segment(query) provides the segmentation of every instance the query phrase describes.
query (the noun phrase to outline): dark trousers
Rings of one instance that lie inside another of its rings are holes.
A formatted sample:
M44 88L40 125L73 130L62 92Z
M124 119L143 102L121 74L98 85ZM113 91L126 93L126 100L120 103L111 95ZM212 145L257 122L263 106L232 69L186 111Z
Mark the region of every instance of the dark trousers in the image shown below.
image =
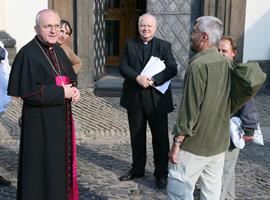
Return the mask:
M146 160L146 134L147 122L148 122L152 135L152 142L154 158L154 163L155 167L154 176L157 177L167 177L168 171L168 158L169 148L168 125L168 114L162 115L156 114L146 114L143 110L139 110L135 112L128 111L128 119L129 123L130 133L132 152L132 157L133 161L132 166L132 170L139 174L144 174L145 170Z

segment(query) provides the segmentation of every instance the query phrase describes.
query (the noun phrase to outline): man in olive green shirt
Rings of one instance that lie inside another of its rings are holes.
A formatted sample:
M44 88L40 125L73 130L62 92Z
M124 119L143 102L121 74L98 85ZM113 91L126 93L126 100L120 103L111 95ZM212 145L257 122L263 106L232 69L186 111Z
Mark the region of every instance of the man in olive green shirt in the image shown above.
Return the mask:
M204 16L197 19L192 32L192 48L197 54L191 59L186 73L184 91L176 123L173 129L174 141L169 156L169 170L167 191L168 199L179 199L192 200L194 188L197 180L200 180L201 194L201 199L218 200L220 196L222 176L224 161L224 152L228 149L229 143L230 95L230 61L219 53L216 46L223 33L223 25L221 21L215 17L211 16Z

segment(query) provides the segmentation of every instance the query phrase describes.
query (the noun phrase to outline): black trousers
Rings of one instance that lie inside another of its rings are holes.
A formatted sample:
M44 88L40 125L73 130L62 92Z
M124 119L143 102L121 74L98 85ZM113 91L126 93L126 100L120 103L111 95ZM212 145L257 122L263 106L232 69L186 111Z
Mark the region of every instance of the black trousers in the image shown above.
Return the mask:
M154 164L155 168L154 175L156 177L167 177L168 171L168 158L169 148L168 125L168 114L162 115L156 113L154 114L147 114L142 110L137 111L128 111L128 119L129 123L130 133L132 152L132 157L133 161L132 166L132 170L139 174L144 174L145 170L146 160L146 134L147 122L148 122L152 135L152 142L154 158Z

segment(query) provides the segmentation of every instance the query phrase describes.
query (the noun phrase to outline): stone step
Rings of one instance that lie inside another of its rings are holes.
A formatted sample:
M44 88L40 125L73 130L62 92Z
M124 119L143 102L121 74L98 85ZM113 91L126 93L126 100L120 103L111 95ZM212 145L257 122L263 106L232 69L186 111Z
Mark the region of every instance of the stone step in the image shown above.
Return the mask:
M110 76L106 76L95 82L94 93L96 96L105 97L118 97L121 95L122 85L124 79L122 78L113 78Z
M94 93L96 96L105 97L119 97L121 94L122 89L122 85L124 80L122 77L118 76L107 75L95 82ZM177 79L173 79L171 85L172 89L175 90L181 90L183 85L182 81Z

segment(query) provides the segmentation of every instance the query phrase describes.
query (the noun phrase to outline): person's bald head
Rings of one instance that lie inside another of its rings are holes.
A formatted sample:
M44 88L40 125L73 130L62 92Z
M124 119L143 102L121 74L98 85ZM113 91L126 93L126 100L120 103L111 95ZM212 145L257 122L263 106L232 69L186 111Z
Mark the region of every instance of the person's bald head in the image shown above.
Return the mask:
M139 21L138 26L140 36L143 41L148 42L154 37L157 27L157 23L156 18L152 15L148 13L146 13L139 17Z
M55 44L57 41L60 35L60 19L59 15L56 11L49 9L45 9L41 11L40 10L36 16L35 24L36 22L35 29L36 33L40 40L46 44L49 45Z

